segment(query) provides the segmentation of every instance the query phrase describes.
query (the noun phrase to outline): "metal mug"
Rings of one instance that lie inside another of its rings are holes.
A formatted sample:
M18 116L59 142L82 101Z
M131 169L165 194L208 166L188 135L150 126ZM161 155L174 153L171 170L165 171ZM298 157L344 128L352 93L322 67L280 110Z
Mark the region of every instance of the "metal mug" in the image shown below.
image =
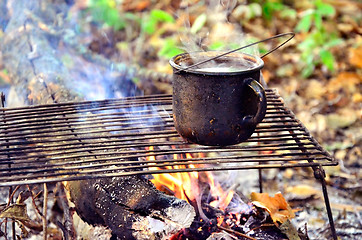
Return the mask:
M232 145L240 143L248 139L253 133L258 123L262 121L266 112L267 103L264 89L259 82L260 76L260 71L264 65L263 60L257 56L241 53L231 53L214 60L216 65L215 71L203 68L193 68L183 69L186 67L194 64L195 59L205 59L215 57L221 52L211 51L209 52L184 53L173 57L170 61L173 71L173 115L175 127L178 133L188 142L202 145L221 146ZM227 66L234 66L232 70L228 68L219 68L224 64ZM250 65L246 70L245 65Z

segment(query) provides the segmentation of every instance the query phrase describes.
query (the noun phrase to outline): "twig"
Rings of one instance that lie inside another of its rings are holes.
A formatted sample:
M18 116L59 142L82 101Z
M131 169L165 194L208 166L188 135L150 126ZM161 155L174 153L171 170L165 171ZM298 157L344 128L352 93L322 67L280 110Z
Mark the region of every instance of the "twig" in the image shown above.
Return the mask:
M27 187L31 194L30 193L32 201L32 202L37 213L42 217L43 217L43 215L40 211L35 202L35 199L33 195L33 191L31 190L29 185L27 185Z
M13 189L10 185L9 190L9 203L13 204L14 202L14 198L13 198L16 191L18 190L19 186L16 187L14 191L13 190ZM11 228L12 226L12 235L13 239L16 239L15 221L12 221Z
M20 187L21 186L16 186L16 187L11 193L11 195L9 195L9 200L7 204L7 206L10 206L11 201L10 200L11 198L12 200L16 192Z
M4 223L4 235L6 239L7 240L7 225L8 219L6 218L1 222Z
M256 239L245 234L235 231L231 229L225 228L221 226L216 226L220 229L232 234L243 237L248 239L255 240L256 240Z
M34 199L36 199L41 195L43 191L39 191L34 197Z
M7 206L11 206L9 205L15 202L14 201L13 199L15 194L20 187L21 186L15 186L17 187L13 190L11 186L9 189L9 199L7 205ZM13 220L11 225L12 225L11 229L12 227L12 231L13 239L17 238L16 237L15 222L15 221L14 222ZM5 222L5 235L7 235L7 219Z
M59 221L56 221L56 225L60 228L63 233L64 240L69 240L67 231L63 224Z
M43 209L43 219L42 217L43 223L43 240L47 240L47 211L48 195L47 185L48 184L44 183L43 188L44 192Z
M64 222L62 226L63 227L60 227L63 232L65 240L72 239L76 239L76 235L74 229L72 214L70 210L70 209L67 198L65 197L66 195L63 183L58 183L58 192L59 194L57 199L63 210L64 217Z

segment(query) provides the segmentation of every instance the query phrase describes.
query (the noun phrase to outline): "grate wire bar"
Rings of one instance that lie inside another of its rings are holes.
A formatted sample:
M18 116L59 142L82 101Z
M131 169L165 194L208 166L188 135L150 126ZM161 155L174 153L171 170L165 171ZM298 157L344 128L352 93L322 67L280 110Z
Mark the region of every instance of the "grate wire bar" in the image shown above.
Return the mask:
M151 174L178 172L231 170L272 168L329 166L339 164L318 143L289 109L285 107L282 99L274 89L266 89L268 102L267 113L263 122L259 124L251 138L239 145L224 147L212 147L188 144L178 135L174 127L172 117L172 95L156 95L97 101L62 103L16 108L1 108L0 115L0 186L6 186L97 178L102 177L123 176L140 174L144 175ZM187 154L193 158L186 158Z

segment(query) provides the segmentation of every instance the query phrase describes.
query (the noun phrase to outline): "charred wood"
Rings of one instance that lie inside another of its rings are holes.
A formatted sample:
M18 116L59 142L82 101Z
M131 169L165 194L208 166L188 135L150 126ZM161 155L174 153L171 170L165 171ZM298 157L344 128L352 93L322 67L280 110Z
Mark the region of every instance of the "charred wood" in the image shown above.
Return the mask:
M116 177L88 181L85 186L82 180L68 186L73 201L76 205L77 213L86 221L92 224L104 224L108 226L112 229L113 233L117 235L119 239L162 239L183 228L190 226L194 218L195 214L194 209L185 201L164 194L155 188L152 183L145 179L132 177ZM73 194L78 192L81 194Z

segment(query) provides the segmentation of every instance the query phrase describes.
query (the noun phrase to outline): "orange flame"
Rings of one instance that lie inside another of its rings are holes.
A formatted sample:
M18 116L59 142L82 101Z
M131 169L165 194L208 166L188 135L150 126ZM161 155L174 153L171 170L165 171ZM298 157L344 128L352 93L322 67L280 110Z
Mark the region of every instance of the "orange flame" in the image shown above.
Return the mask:
M177 173L173 173L153 174L154 179L150 180L155 186L155 187L161 191L166 189L170 191L178 198L183 199L187 201L196 199L196 197L200 196L199 184L200 182L199 178L200 176L198 172L179 172ZM219 183L215 179L211 172L204 172L207 181L210 187L210 191L211 197L213 201L209 203L211 206L216 207L223 210L228 206L234 195L234 191L224 191ZM187 167L185 165L177 165L173 166L167 166L166 169L185 169ZM175 159L182 159L182 154L174 154L173 157ZM151 162L156 160L155 156L152 155L146 158ZM187 168L194 168L201 167L193 164L188 164ZM190 153L186 153L185 156L188 159L192 159L193 157ZM162 168L154 167L150 167L150 170L159 170ZM205 157L204 153L199 153L198 156L199 158ZM153 145L147 149L150 151L151 154L153 149L154 151ZM171 148L175 148L174 146Z

